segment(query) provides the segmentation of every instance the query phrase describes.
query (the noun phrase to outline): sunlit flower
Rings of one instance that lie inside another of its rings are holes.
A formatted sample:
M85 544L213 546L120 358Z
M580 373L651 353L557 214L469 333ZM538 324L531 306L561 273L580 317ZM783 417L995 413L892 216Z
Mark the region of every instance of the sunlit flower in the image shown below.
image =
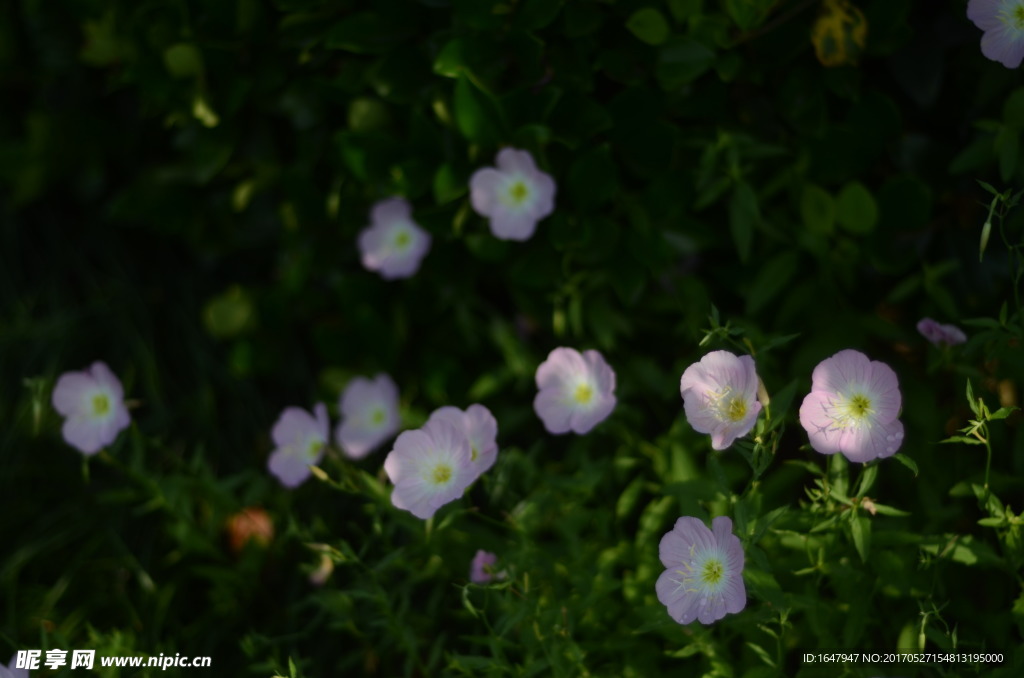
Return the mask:
M470 445L465 435L446 421L435 420L426 424L422 429L406 431L399 435L385 461L384 468L394 487L391 499L395 507L405 510L422 519L429 519L442 506L460 497L476 477L470 455Z
M272 437L276 447L268 461L268 468L285 487L292 488L299 486L311 475L310 466L318 463L325 451L329 435L329 422L326 406L319 402L314 409L315 417L307 411L296 407L285 408L272 429Z
M496 460L498 449L496 441L497 431L497 422L489 410L480 404L473 404L464 412L454 407L448 406L440 408L432 413L428 421L446 421L464 433L470 445L471 460L477 477L492 467Z
M369 270L379 272L384 279L407 278L416 273L431 244L431 236L412 220L411 206L403 198L391 198L376 203L371 210L371 225L360 233L358 241L363 265Z
M553 434L560 434L572 431L578 434L585 434L608 416L615 407L616 399L614 393L616 382L615 373L596 350L585 351L582 355L573 348L560 347L553 350L536 371L536 382L539 390L534 401L534 409L548 431Z
M726 449L738 438L751 432L762 406L757 400L759 380L752 357L747 355L738 357L730 352L721 350L708 353L698 362L689 366L682 375L680 385L687 420L696 431L711 435L712 447L716 450Z
M963 331L954 325L946 324L941 324L930 318L923 318L917 325L918 331L930 342L936 346L944 345L951 346L962 344L966 342L967 338Z
M1024 59L1024 0L970 0L967 7L967 16L983 33L981 41L981 51L986 58L1002 63L1006 68L1017 68Z
M96 361L85 371L64 373L58 380L52 394L52 403L57 412L66 418L61 431L67 443L87 455L94 454L114 441L120 432L130 424L130 417L123 400L123 389L121 383L104 362Z
M470 179L471 203L477 213L490 219L490 227L493 234L500 239L521 241L529 239L534 233L537 222L551 214L554 208L556 185L551 176L539 170L529 152L512 148L504 148L497 155L497 168L488 167L477 170Z
M744 555L740 540L732 532L731 518L720 516L713 519L711 531L700 519L692 517L679 517L671 531L664 535L659 545L659 554L662 564L667 568L656 581L656 590L659 601L667 607L669 615L679 624L688 624L696 620L708 625L730 613L739 613L746 606L746 592L742 576Z
M382 373L376 375L373 380L362 377L354 378L347 386L341 396L339 408L342 419L336 430L336 437L338 444L349 458L358 459L364 457L398 431L400 423L397 386L388 375Z
M483 550L478 550L472 560L470 572L470 582L480 584L488 583L501 575L495 571L494 567L498 560L496 554Z
M844 350L818 364L813 371L811 393L806 396L800 408L800 422L808 433L812 447L822 454L843 453L850 461L861 462L891 456L900 448L904 434L904 427L898 418L901 406L901 397L895 372L887 365L878 361L870 361L864 354L854 350Z

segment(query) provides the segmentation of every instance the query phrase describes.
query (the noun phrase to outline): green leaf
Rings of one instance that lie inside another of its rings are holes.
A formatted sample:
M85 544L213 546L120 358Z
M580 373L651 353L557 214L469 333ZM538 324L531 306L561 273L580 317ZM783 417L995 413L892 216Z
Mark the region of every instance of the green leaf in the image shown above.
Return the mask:
M382 54L412 36L415 32L414 26L399 21L393 16L384 17L374 12L362 11L349 15L328 29L324 37L324 45L329 49L337 49L360 54Z
M1003 122L1008 126L1019 129L1024 128L1024 87L1019 87L1012 92L1005 100L1003 108Z
M730 16L740 29L748 31L759 26L765 18L767 10L774 4L776 0L725 0L726 8Z
M952 436L940 441L940 444L951 443L958 443L974 445L983 445L984 443L980 439L963 436Z
M1002 407L989 415L988 420L998 420L1005 419L1020 408L1011 406L1012 407Z
M461 133L470 141L490 146L497 145L500 136L498 127L495 121L497 117L494 105L488 98L473 85L465 75L460 75L456 83L454 95L454 113L457 126Z
M993 518L989 517L978 520L978 524L982 526L991 527L1005 527L1008 523L1005 518Z
M878 465L874 464L863 468L859 479L858 488L856 495L858 497L863 497L872 487L877 477L878 471Z
M874 508L879 514L896 517L903 517L910 516L912 513L901 510L883 504L873 503Z
M178 43L164 50L164 61L168 71L175 78L188 78L200 75L203 70L203 62L201 53L195 45L188 43Z
M751 252L755 227L760 223L760 214L756 195L750 185L740 180L734 189L729 206L730 229L741 261L745 263L749 260Z
M667 40L670 34L670 28L663 14L657 9L649 7L638 10L630 16L625 27L639 39L650 45L659 45Z
M433 193L437 204L445 204L461 197L468 192L468 182L465 176L455 170L451 163L443 163L438 168L433 179Z
M877 205L872 195L861 183L854 181L846 184L841 191L836 202L836 219L840 225L852 233L859 234L865 234L871 232L877 223L878 213Z
M856 549L862 561L866 562L869 554L871 537L871 524L867 517L860 515L855 512L850 512L850 529L852 538Z
M655 73L661 87L668 91L675 91L694 80L709 70L715 64L716 58L715 52L707 46L691 38L676 36L664 43L660 49Z
M799 269L799 254L797 250L791 249L786 249L763 265L755 278L747 295L747 314L755 314L767 305L780 292L786 288Z
M819 234L832 234L836 215L836 206L833 197L826 191L817 185L809 183L804 186L800 201L800 213L804 224L811 232Z

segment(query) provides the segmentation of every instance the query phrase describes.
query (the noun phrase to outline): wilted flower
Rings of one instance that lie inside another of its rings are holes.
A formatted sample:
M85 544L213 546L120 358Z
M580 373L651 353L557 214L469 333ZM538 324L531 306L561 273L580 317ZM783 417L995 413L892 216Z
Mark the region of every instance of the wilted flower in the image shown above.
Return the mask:
M529 152L512 148L504 148L497 154L497 168L489 167L478 170L470 178L471 204L477 213L490 219L490 227L493 234L500 239L523 241L529 239L534 233L537 222L551 214L554 208L556 185L551 176L539 170Z
M464 412L454 407L448 406L440 408L432 413L427 421L446 421L465 434L470 446L470 455L476 478L491 468L495 462L498 450L496 441L497 431L497 422L489 410L480 404L473 404Z
M692 517L679 517L671 531L664 535L659 545L659 554L662 564L667 568L656 581L656 590L659 601L667 607L670 616L679 624L687 624L697 620L707 625L730 613L736 613L745 608L746 592L742 577L744 555L740 541L732 532L731 518L720 516L713 519L711 531L700 519Z
M723 450L729 447L736 439L745 435L753 428L762 406L758 399L759 380L753 359L747 355L739 357L727 351L720 350L709 353L698 362L689 366L682 375L680 385L687 420L697 432L711 434L712 449Z
M878 361L871 361L863 354L854 350L844 350L818 364L812 375L812 391L804 399L800 409L800 422L808 433L812 447L823 455L841 452L851 461L860 462L891 456L900 448L904 434L903 424L897 419L901 406L901 396L896 375L889 366Z
M276 446L268 461L268 467L271 473L276 476L285 487L292 488L299 486L311 475L310 466L319 462L325 451L329 435L329 422L326 406L321 402L314 407L315 417L305 410L295 407L285 408L272 429L272 437Z
M941 324L930 318L923 318L917 325L918 331L930 342L935 346L944 345L951 346L965 343L967 338L963 331L954 325L946 324Z
M584 435L609 415L615 406L615 373L596 350L588 350L581 354L573 348L560 347L553 350L536 371L536 382L539 390L534 401L534 408L549 433L560 434L570 431Z
M369 270L379 272L384 279L407 278L416 273L431 244L431 236L412 220L411 207L407 201L401 198L391 198L376 203L371 210L371 225L360 233L358 241L363 265Z
M470 455L470 445L465 435L448 422L436 420L426 424L422 429L406 431L399 435L385 461L384 468L391 481L395 486L391 499L395 507L409 511L421 519L429 519L442 506L461 496L476 477Z
M62 431L65 441L85 454L91 455L113 442L121 431L129 425L130 417L123 400L123 389L121 383L104 362L96 361L85 371L64 373L58 380L52 394L52 403L57 412L65 417Z
M479 549L472 560L470 572L470 581L473 583L482 584L490 582L496 577L501 576L493 570L497 560L497 556L493 553Z
M237 554L242 551L246 543L252 541L262 547L267 546L273 538L274 530L272 521L268 513L260 507L247 507L229 517L225 524L230 548L233 553Z
M396 432L400 424L397 386L387 374L379 373L372 380L362 377L353 378L341 395L339 407L342 419L336 430L336 438L339 445L348 457L355 459L360 459L368 454Z
M1024 0L970 0L967 7L967 16L976 26L984 32L981 41L981 51L986 58L1002 63L1006 68L1017 68L1024 59Z

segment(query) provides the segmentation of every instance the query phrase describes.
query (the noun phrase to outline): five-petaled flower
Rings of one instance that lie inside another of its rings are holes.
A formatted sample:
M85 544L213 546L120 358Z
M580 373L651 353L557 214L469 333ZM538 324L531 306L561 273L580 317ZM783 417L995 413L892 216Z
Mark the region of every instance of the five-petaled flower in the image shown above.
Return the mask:
M480 584L488 583L496 578L503 578L503 573L496 572L494 567L498 560L496 554L483 550L478 550L475 555L471 563L470 574L470 582Z
M529 239L534 233L537 222L551 214L554 208L556 185L551 176L539 170L529 152L512 148L503 148L497 155L497 168L488 167L477 170L470 179L470 196L472 207L477 213L490 219L490 227L493 234L500 239L521 241Z
M746 592L742 577L744 555L740 540L732 532L732 522L728 517L720 516L713 519L711 531L701 520L694 517L679 517L671 531L665 534L660 543L659 554L662 564L667 568L656 581L656 591L659 601L667 607L669 615L679 624L688 624L696 620L708 625L730 613L739 613L746 606Z
M285 408L272 429L272 437L276 447L268 461L268 468L286 488L294 488L302 484L311 474L310 466L319 462L326 449L329 433L329 421L326 406L320 402L314 408L315 418L307 411L297 407Z
M572 431L578 434L585 434L608 416L615 407L616 399L614 392L616 384L615 373L596 350L585 351L582 355L573 348L561 347L553 350L536 371L536 383L539 390L534 401L534 409L548 431L553 434L560 434Z
M721 350L708 353L698 362L690 365L681 376L680 387L687 420L696 431L711 435L712 447L716 450L725 450L738 438L750 432L756 421L762 405L757 399L759 380L753 359L747 355L738 357L730 352Z
M422 519L430 519L440 507L460 497L476 477L471 458L469 443L464 433L446 421L437 420L426 423L423 428L404 432L395 440L394 448L385 459L384 468L394 487L391 498L395 507L405 510Z
M491 468L495 463L498 451L496 440L497 432L497 421L485 406L478 404L473 404L463 411L451 406L440 407L431 414L428 421L446 421L464 433L470 446L470 454L475 477L479 476Z
M919 321L917 325L918 331L930 342L936 346L944 345L951 346L962 344L966 342L967 338L963 331L959 328L950 324L941 324L934 320L926 317Z
M412 219L411 207L407 201L401 198L391 198L376 203L371 210L371 225L360 233L358 240L363 266L369 270L378 272L385 279L407 278L416 273L431 244L431 236Z
M67 443L87 455L94 454L114 441L120 432L130 424L130 417L123 400L123 389L119 380L103 362L97 360L85 371L64 373L58 380L52 394L52 405L65 419L62 429L63 437Z
M1024 0L970 0L967 7L967 16L983 33L981 41L981 49L984 56L991 60L1000 62L1008 68L1018 68L1024 58Z
M844 350L818 364L812 373L812 391L804 398L799 414L800 422L808 433L812 447L822 454L843 453L850 461L861 462L891 456L900 448L904 434L904 427L898 418L901 406L901 397L895 372L887 365L878 361L870 361L864 354L854 350Z
M342 419L336 430L336 439L339 446L349 458L358 459L364 457L398 431L400 423L397 385L388 375L381 373L375 376L373 380L362 377L354 378L346 387L340 398L339 408Z

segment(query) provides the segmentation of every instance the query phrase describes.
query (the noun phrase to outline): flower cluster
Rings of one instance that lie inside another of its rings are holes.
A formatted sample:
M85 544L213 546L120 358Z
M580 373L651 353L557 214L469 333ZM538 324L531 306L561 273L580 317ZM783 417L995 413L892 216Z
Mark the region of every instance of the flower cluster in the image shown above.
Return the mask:
M462 496L466 488L494 464L498 450L496 442L497 422L486 408L477 404L463 412L453 407L445 407L435 411L421 429L403 432L396 440L384 463L384 469L395 487L392 496L392 503L398 508L409 511L421 519L429 519L442 506Z

